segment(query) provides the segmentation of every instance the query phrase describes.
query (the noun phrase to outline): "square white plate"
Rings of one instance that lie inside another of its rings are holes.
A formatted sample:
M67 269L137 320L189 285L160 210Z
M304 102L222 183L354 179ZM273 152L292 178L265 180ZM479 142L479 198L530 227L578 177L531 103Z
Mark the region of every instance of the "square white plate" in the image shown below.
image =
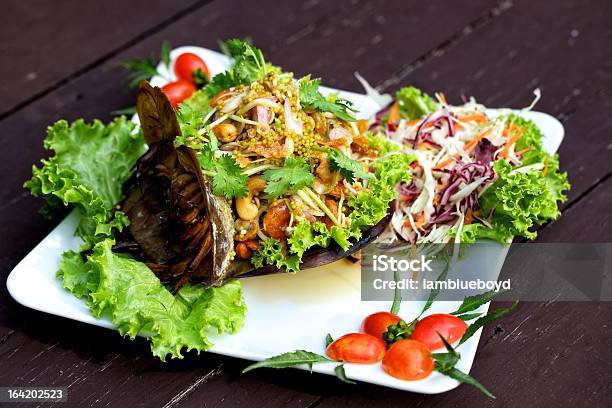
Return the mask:
M339 261L332 264L294 274L274 275L241 279L248 310L244 328L234 335L210 336L215 345L208 351L215 353L258 361L283 352L302 349L325 354L324 338L328 332L335 338L350 332L357 332L364 317L371 313L390 308L390 302L368 302L360 300L360 267L347 261ZM77 249L81 242L74 234L78 217L73 211L17 265L8 277L7 288L12 297L22 305L44 312L112 329L110 320L94 318L85 303L64 290L55 275L62 252L71 249ZM411 382L398 380L384 373L379 364L371 365L345 364L348 378L403 390L429 394L445 392L458 386L458 382L435 372L426 379ZM557 150L564 136L563 126L552 116L537 111L523 115L535 121L545 135L544 146L551 153ZM487 246L478 246L468 256L489 260L488 264L482 264L481 276L498 277L508 248L492 243ZM194 52L204 59L213 75L226 69L229 64L228 58L220 53L203 48L190 46L174 49L171 54L172 59L185 52ZM364 94L328 89L354 102L360 111L360 117L367 118L379 109L378 105ZM468 373L474 360L481 330L458 349L462 356L457 368ZM424 302L403 302L400 313L405 320L410 321L422 308ZM449 312L457 308L459 302L435 302L427 314ZM316 372L333 375L334 364L318 364L312 369ZM157 76L150 81L155 85L161 86L168 80ZM161 65L160 74L173 79ZM485 256L477 251L488 251ZM481 310L486 311L487 304Z

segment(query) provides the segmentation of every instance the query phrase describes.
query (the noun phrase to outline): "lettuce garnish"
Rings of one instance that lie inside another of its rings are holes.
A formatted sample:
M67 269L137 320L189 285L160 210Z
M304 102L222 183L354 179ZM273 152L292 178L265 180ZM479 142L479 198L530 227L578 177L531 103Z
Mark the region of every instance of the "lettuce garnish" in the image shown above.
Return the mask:
M71 251L65 254L58 275L62 278L64 286L78 296L85 299L95 317L108 316L121 335L134 339L140 333L147 334L150 340L153 354L163 360L169 355L172 358L183 358L182 351L205 350L213 344L208 340L208 334L211 329L219 333L236 331L243 325L246 308L241 295L241 284L236 280L230 281L221 287L205 289L201 286L185 285L176 295L172 295L145 264L116 254L112 252L113 239L107 239L95 245L92 254L84 261L79 253Z
M512 114L507 119L524 131L516 143L516 150L526 150L522 158L522 167L515 169L506 159L497 159L493 165L494 171L498 178L485 192L480 199L481 216L486 217L491 214L490 229L481 224L473 224L462 229L460 242L471 243L480 238L489 238L506 244L516 237L535 238L537 234L533 228L559 217L558 203L566 202L565 191L570 189L566 173L559 171L559 163L557 154L551 155L542 148L542 133L533 122Z
M122 186L132 174L137 160L146 150L141 133L134 132L135 125L122 117L105 126L98 120L89 125L80 120L69 125L66 121L59 121L48 129L45 146L56 154L43 162L40 168L34 166L32 179L24 184L34 195L46 198L48 211L61 205L74 206L82 216L76 233L86 242L82 248L85 252L68 251L63 254L57 274L65 288L76 296L85 300L95 317L107 316L122 335L133 338L140 333L149 337L153 354L163 360L167 357L182 358L182 350L205 350L212 345L207 336L211 330L219 333L236 331L243 325L246 307L243 301L240 281L233 280L220 287L206 289L200 285L185 286L175 295L169 292L154 274L144 263L112 252L114 233L130 223L123 213L114 209L123 197Z
M396 94L396 98L401 116L410 119L419 119L423 117L437 109L438 105L433 98L415 87L409 86L400 89Z
M69 125L66 121L62 120L49 127L44 143L45 148L54 151L55 155L46 160L42 159L42 167L33 166L33 177L23 185L29 189L33 195L45 198L46 205L41 212L49 215L63 204L75 206L82 215L77 232L89 247L99 240L112 236L113 229L121 230L128 222L124 214L113 209L122 197L122 185L131 175L136 161L145 151L142 135L134 132L135 124L121 117L106 125L97 120L88 125L81 119Z

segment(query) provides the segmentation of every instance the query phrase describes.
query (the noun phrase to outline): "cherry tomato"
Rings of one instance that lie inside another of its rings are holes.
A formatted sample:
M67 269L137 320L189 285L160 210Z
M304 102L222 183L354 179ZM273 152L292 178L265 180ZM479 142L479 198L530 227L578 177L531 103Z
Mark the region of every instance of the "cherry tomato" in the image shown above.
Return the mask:
M360 333L350 333L339 338L329 345L327 349L327 354L332 360L354 363L371 364L381 360L385 354L386 346L382 340L368 334Z
M419 341L408 339L396 341L386 353L382 362L382 367L385 372L396 378L409 381L422 379L430 375L434 368L434 361L428 348Z
M190 82L195 84L194 73L200 70L208 78L210 78L210 73L208 68L204 61L200 57L195 54L191 53L182 53L176 60L174 64L174 71L178 79L182 79Z
M176 81L168 83L162 87L162 90L175 108L178 108L178 104L182 102L189 97L196 91L196 87L190 82L180 79Z
M438 334L442 335L448 343L452 344L463 336L468 326L464 321L457 317L446 314L432 314L418 321L410 338L421 342L431 350L435 350L444 347L444 345Z
M362 324L362 331L373 336L377 337L382 339L382 334L387 331L388 326L397 324L401 319L400 317L396 315L389 312L377 312L366 317Z

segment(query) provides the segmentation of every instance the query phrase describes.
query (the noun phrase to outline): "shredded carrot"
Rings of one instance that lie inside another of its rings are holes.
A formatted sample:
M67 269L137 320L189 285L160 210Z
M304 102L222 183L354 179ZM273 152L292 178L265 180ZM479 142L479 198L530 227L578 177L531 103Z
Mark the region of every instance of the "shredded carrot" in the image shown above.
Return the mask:
M491 127L485 131L475 138L470 141L465 145L464 150L468 151L483 139L489 135L492 132L493 128Z
M511 147L520 137L522 135L523 131L521 128L520 130L516 131L509 139L501 153L500 152L499 157L504 158L508 155Z
M479 142L483 139L490 134L493 128L489 128L478 136L465 144L464 149L467 153ZM441 169L452 163L454 160L459 158L461 156L458 154L456 154L444 160L437 165L433 167L433 170Z
M368 127L368 121L366 120L358 120L357 123L357 127L360 134L361 134L367 131Z
M424 224L425 220L425 212L423 212L419 218L415 223L416 230L417 229L421 229L421 226Z
M462 116L458 119L465 122L472 121L479 123L482 123L488 121L488 119L486 115L482 113L476 113L468 115Z
M504 128L502 132L503 137L504 136L508 136L508 134L517 130L517 126L513 123L511 123L505 127Z
M472 211L470 210L468 210L464 219L464 225L468 225L472 223Z
M390 110L388 120L388 124L392 125L396 125L398 124L400 119L399 112L399 108L398 101L396 101L392 106Z
M409 126L414 126L420 123L421 121L421 119L414 119L407 122L408 127Z
M545 161L543 172L543 176L546 176L548 169L549 161L548 156Z
M526 147L528 148L525 148L521 150L516 152L516 154L523 154L531 150L531 147Z
M458 155L454 155L444 160L437 165L432 168L434 170L442 169L443 168L450 164L454 161L454 159L458 158Z

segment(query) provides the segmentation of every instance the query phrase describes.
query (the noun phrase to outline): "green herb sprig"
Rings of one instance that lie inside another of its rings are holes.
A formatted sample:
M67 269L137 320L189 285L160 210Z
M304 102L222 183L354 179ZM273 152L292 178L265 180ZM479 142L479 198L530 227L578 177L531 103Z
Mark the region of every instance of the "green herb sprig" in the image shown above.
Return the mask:
M308 76L299 80L299 94L300 102L304 108L317 110L323 112L330 112L340 119L350 122L357 121L354 117L348 113L348 111L357 112L357 110L353 104L348 100L336 97L326 98L321 94L319 90L321 79L310 79Z
M127 78L129 82L128 84L130 88L136 88L142 80L147 80L154 76L159 75L156 64L153 58L146 58L142 59L136 58L135 58L124 61L121 65L129 71ZM160 55L160 59L166 68L170 71L170 54L171 46L169 42L165 41L162 44Z
M305 364L312 373L313 364L318 363L335 363L335 361L319 354L303 350L295 350L295 351L284 353L247 366L242 372L245 373L258 368L274 368L276 369L300 366ZM343 364L340 364L333 369L337 377L337 378L346 383L355 384L355 382L349 379L346 375Z

